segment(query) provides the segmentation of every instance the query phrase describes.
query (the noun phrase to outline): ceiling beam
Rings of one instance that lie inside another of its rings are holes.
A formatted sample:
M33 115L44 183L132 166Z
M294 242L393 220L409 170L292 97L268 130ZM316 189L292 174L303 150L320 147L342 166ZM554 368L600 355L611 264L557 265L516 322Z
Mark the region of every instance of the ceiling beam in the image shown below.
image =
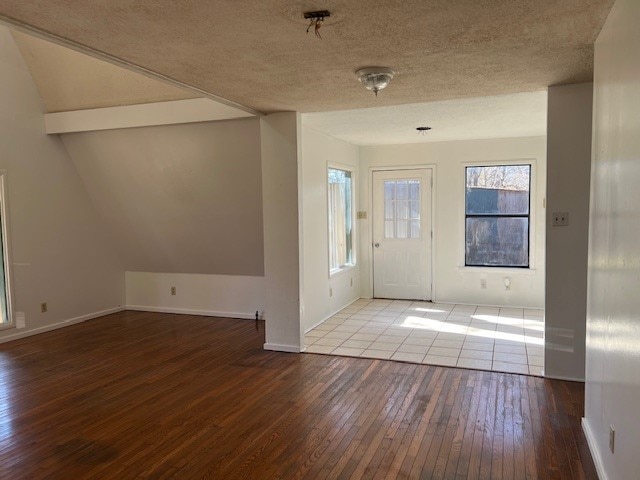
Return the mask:
M256 117L251 113L205 98L140 104L44 114L46 134L54 134L153 126L190 123Z

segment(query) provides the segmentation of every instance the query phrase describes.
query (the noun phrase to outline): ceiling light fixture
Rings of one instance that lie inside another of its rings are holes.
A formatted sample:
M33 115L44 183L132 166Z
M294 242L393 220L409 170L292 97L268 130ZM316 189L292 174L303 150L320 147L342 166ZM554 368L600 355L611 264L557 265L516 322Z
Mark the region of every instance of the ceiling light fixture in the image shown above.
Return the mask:
M366 67L368 68L363 68L356 71L356 76L361 83L365 86L365 88L373 92L377 96L378 92L388 86L388 85L395 74L394 70L386 67Z
M416 128L416 129L420 135L425 136L430 129L431 131L431 127L423 126L419 127Z

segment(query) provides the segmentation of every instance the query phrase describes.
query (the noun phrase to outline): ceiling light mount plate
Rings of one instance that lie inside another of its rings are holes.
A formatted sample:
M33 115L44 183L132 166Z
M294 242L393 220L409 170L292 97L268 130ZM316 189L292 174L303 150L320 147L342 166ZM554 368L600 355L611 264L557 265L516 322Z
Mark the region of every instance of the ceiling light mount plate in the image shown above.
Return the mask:
M326 10L319 11L312 11L304 13L304 18L310 21L306 31L307 34L313 28L315 32L315 36L320 39L322 39L320 32L320 28L323 26L325 18L330 17L330 12Z
M393 69L386 67L368 67L359 69L355 73L357 78L365 87L367 89L374 92L376 96L380 90L386 88L395 74Z
M307 19L322 19L330 17L331 13L327 10L319 10L321 11L316 11L304 12L304 18Z

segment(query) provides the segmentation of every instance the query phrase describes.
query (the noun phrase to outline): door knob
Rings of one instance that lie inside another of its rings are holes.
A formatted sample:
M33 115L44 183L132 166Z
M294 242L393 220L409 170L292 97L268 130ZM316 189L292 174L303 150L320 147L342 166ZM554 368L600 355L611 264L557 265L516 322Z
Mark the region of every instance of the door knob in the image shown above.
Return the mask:
M375 244L374 242L374 247L377 248L381 247L380 246L380 245L377 241Z

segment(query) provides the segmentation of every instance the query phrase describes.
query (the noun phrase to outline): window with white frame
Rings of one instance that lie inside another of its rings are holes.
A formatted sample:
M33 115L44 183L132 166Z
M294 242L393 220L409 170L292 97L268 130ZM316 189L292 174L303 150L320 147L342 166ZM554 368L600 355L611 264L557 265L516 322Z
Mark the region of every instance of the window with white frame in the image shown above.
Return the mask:
M11 322L10 314L8 306L9 306L7 291L7 284L8 274L5 263L6 254L5 253L6 249L5 244L5 238L3 228L4 219L2 213L1 202L0 204L0 326L10 324Z
M330 274L355 264L353 241L353 217L352 202L353 196L352 171L333 167L328 167L328 200L329 260Z
M487 267L514 267L525 268L529 267L530 195L531 181L531 165L493 165L491 166L468 166L465 170L465 265Z
M10 264L8 252L7 219L8 218L5 199L6 189L5 181L6 181L5 173L0 171L0 328L9 327L13 325L9 289L9 274L8 269Z

